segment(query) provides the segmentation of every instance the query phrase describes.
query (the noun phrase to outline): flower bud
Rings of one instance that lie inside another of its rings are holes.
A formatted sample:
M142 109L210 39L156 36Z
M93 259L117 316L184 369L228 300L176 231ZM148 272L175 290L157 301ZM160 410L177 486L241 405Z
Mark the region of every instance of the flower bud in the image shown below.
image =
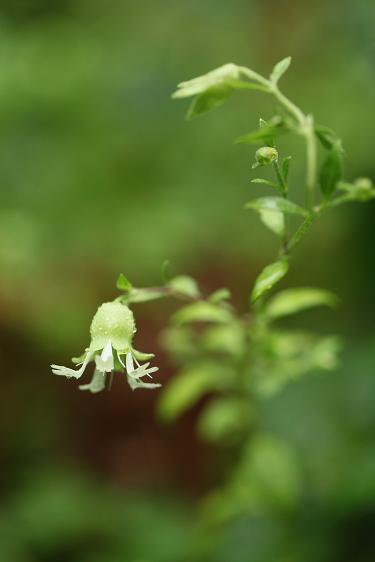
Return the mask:
M265 146L258 149L255 154L255 158L258 165L262 165L263 166L271 163L277 161L278 157L278 152L275 148L266 146Z
M118 351L126 352L131 348L131 344L135 329L135 323L132 311L125 305L118 302L108 302L101 305L98 309L92 321L90 329L91 337L91 343L90 347L92 351L102 349L106 346L107 342L110 341L113 348Z

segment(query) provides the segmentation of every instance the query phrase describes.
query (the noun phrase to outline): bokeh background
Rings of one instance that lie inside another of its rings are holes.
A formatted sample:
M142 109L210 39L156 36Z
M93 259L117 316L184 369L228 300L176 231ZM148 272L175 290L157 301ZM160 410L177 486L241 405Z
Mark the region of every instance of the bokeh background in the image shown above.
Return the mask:
M93 396L78 392L75 384L50 375L49 363L65 364L87 344L89 322L99 303L116 296L115 279L121 270L138 286L159 284L162 261L169 259L174 272L193 274L207 292L225 284L234 292L236 306L245 311L250 285L259 271L275 254L275 241L252 216L242 211L243 203L260 190L250 184L252 153L250 147L234 146L231 139L256 127L259 116L270 117L275 104L258 93L236 94L223 108L188 123L184 121L185 104L169 99L176 83L232 61L267 74L277 60L291 54L294 62L283 82L286 93L320 122L334 128L344 140L346 177L375 176L374 143L375 117L375 3L371 0L266 1L262 0L196 1L0 0L0 366L1 370L0 449L0 561L5 562L364 562L374 561L375 491L375 320L374 265L375 203L338 208L317 225L295 257L288 285L319 285L335 291L344 303L337 312L311 315L305 321L325 332L339 331L346 341L342 365L333 375L316 375L289 387L264 405L263 427L288 441L296 450L307 481L302 499L292 514L281 515L274 509L237 519L219 530L196 526L201 499L223 479L224 454L202 443L195 435L196 409L169 428L154 420L158 393L135 392L117 380L111 392ZM157 340L170 311L169 305L154 303L137 307L138 348L157 351L163 382L174 373ZM283 140L280 150L293 153L292 178L295 198L301 197L302 148Z

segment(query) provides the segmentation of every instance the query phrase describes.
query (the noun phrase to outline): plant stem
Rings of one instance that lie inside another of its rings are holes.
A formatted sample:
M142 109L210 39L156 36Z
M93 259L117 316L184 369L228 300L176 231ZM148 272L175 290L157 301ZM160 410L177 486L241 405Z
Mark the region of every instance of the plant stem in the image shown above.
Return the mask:
M310 211L313 209L314 201L314 193L316 181L317 154L314 127L314 121L312 115L305 115L302 110L287 98L279 89L277 85L273 85L272 92L276 98L284 107L296 120L300 128L300 133L304 136L306 144L306 202L307 206Z

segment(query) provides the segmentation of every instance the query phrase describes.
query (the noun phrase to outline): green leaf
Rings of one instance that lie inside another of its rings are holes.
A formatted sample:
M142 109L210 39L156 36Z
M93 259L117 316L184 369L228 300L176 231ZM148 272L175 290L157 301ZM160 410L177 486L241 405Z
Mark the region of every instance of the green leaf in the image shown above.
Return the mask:
M172 421L193 405L196 402L207 392L217 388L220 384L221 378L218 374L219 369L211 364L199 364L183 371L177 375L169 382L165 388L158 406L158 412L161 419L165 421Z
M231 297L231 293L229 289L225 288L220 288L214 292L210 295L208 300L213 303L219 303L224 300L229 300Z
M308 213L305 209L286 199L281 197L264 197L248 202L245 206L246 209L252 209L257 211L261 211L266 210L271 211L278 212L306 217Z
M265 309L267 316L274 318L278 318L299 312L317 306L324 306L335 307L339 302L337 297L332 293L323 289L306 287L308 288L301 288L287 289L276 294L268 303Z
M267 210L268 209L264 209L259 211L260 217L262 221L265 225L269 229L276 234L281 237L285 234L285 223L284 214L280 212Z
M282 175L285 182L287 183L289 172L290 164L292 156L287 156L282 160L281 169Z
M257 434L249 443L245 449L243 455L232 481L238 494L241 494L249 509L257 513L269 510L274 513L276 509L290 509L295 507L299 499L302 488L302 481L298 460L293 449L285 442L273 436L265 434Z
M336 144L332 149L330 149L321 167L319 177L321 190L325 199L330 199L335 190L338 183L342 176L342 149L340 144Z
M165 286L174 292L186 297L191 298L199 298L200 292L198 286L195 280L188 276L181 275L173 278Z
M126 278L124 274L121 273L118 277L117 279L116 286L119 289L125 292L127 292L131 290L132 289L132 285L130 281Z
M273 182L266 179L260 178L256 178L251 180L251 183L267 185L268 186L274 188L278 190L280 189L280 186L277 184Z
M166 283L170 280L171 276L170 271L170 262L169 260L165 260L162 265L161 268L162 280L163 278L164 283Z
M259 298L267 292L285 276L288 270L289 266L287 259L284 258L280 260L266 266L257 278L255 282L253 290L251 296L251 301L252 303L256 302Z
M282 76L288 69L291 63L291 58L290 56L283 59L277 63L274 67L272 72L270 76L270 79L273 83L277 83Z
M232 441L243 434L246 430L253 415L250 405L245 401L237 397L227 397L219 398L211 401L205 408L199 419L198 430L201 436L205 439L213 442L228 441Z
M197 77L191 80L180 83L177 90L171 97L176 98L195 97L187 113L187 118L189 119L223 104L226 100L235 90L250 89L269 91L269 89L264 85L257 83L257 75L253 74L254 78L254 82L241 80L241 68L234 64L229 63L205 74ZM251 71L247 71L248 76Z
M193 100L188 110L186 117L189 120L196 116L206 112L217 107L221 106L230 96L234 92L231 88L226 85L214 87L199 95Z
M175 99L194 96L202 94L212 89L224 87L231 87L230 83L239 79L241 75L240 68L236 65L232 63L228 63L203 75L197 77L188 81L185 81L178 84L178 88L171 97Z
M227 324L214 324L206 329L206 331L200 336L200 340L204 349L219 354L227 354L237 356L241 355L243 352L246 344L245 339L245 335L243 327L240 322L232 322Z
M317 137L321 143L323 147L329 150L333 148L338 142L342 143L339 138L335 132L331 129L325 126L321 125L315 125L315 133Z
M240 143L255 144L261 141L270 143L273 139L288 133L290 130L283 122L278 125L266 125L261 128L239 137L235 139L235 143Z
M193 322L211 322L218 323L232 321L232 314L228 309L208 301L197 301L182 308L173 315L172 319L175 323L182 324Z

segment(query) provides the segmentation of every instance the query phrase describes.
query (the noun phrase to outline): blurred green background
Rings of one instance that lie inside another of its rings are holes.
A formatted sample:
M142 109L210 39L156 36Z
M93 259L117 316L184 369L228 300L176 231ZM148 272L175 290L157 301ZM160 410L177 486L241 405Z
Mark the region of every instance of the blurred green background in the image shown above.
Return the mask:
M232 138L255 128L260 117L271 117L275 103L258 93L237 94L222 108L187 124L184 120L185 104L169 100L176 84L230 61L267 73L276 61L291 54L294 62L283 84L285 92L308 112L313 112L317 121L333 128L345 140L347 180L360 175L375 178L373 131L375 127L375 3L371 0L298 1L231 0L130 2L123 0L0 0L0 311L2 388L0 418L0 562L369 562L375 559L372 535L375 523L375 328L374 265L375 203L338 208L321 221L296 253L288 285L319 285L337 292L344 304L336 313L306 318L323 332L339 331L347 340L342 366L334 375L318 375L288 388L263 406L263 426L295 446L306 484L299 504L288 515L271 508L255 516L240 518L220 530L196 525L201 498L223 478L224 455L198 441L194 434L195 410L171 428L158 425L153 416L158 393L133 393L119 381L109 393L92 397L79 393L74 385L50 375L49 363L65 364L87 344L89 322L99 303L115 296L114 281L121 270L138 286L160 283L160 263L169 258L174 272L195 275L207 291L223 285L231 287L238 308L245 310L250 286L259 270L275 255L275 241L251 215L242 211L243 203L260 188L250 185L252 154L250 147L233 145ZM158 345L158 331L165 324L169 308L159 303L138 306L137 348L157 351L164 381L174 374ZM293 194L298 201L303 170L302 147L283 140L280 151L293 154Z

